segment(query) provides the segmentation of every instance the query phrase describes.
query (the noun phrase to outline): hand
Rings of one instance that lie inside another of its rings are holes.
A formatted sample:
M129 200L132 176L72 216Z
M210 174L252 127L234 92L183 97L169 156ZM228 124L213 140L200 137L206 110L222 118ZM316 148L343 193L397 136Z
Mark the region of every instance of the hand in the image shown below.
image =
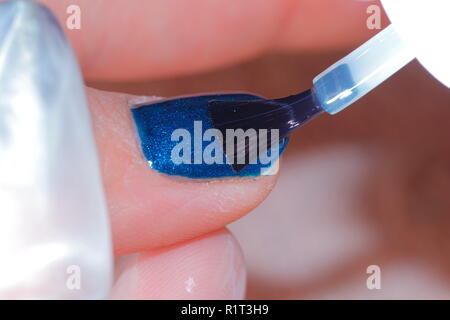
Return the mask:
M113 298L239 299L244 297L245 283L245 268L239 245L224 227L253 209L266 197L275 184L277 176L267 176L250 179L219 180L206 182L181 181L161 175L149 169L141 153L131 119L129 107L140 98L126 94L107 92L87 88L87 92L92 115L111 221L115 254L119 257L134 254L118 260L118 275L112 293ZM353 46L370 36L366 29L359 27L364 23L367 4L344 1L289 0L213 1L201 0L153 1L87 0L47 0L42 2L50 6L64 27L67 17L66 8L73 3L81 7L81 30L65 30L74 47L87 81L135 81L145 79L157 79L189 74L233 64L271 50L326 50ZM342 15L350 17L342 24Z

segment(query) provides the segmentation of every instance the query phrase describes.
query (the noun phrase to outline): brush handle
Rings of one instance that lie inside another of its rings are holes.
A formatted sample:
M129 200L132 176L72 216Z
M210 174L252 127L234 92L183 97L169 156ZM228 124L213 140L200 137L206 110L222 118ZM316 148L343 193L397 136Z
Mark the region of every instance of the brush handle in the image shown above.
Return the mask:
M331 66L313 79L313 90L316 98L322 108L330 114L334 114L342 110L366 94L414 59L414 56L405 46L392 25L390 25L348 55Z

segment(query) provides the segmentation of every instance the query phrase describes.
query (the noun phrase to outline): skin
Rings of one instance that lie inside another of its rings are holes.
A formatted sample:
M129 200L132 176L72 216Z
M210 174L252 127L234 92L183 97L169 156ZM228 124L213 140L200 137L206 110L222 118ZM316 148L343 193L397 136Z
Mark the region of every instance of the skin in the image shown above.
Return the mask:
M277 176L266 176L253 179L233 179L209 181L181 181L156 173L148 168L138 146L129 110L136 97L120 93L106 92L88 88L87 92L101 165L105 190L109 208L115 254L119 257L129 253L126 259L118 259L117 275L112 294L114 298L181 298L238 299L245 297L245 268L240 247L224 226L249 212L265 199L275 185ZM46 0L42 2L50 7L64 26L67 16L66 9L71 3L81 6L82 21L81 30L65 30L75 50L86 80L121 81L165 78L206 71L234 64L270 51L302 50L307 51L335 50L353 46L375 34L360 26L365 24L367 3L342 0L249 0L245 1L173 0L132 1L114 0Z

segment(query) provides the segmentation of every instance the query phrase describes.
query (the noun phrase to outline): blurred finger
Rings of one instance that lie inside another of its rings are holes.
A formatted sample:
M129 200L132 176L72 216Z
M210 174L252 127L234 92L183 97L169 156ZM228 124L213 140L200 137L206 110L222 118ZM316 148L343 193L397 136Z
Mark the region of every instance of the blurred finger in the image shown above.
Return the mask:
M116 299L243 299L245 291L245 268L241 251L236 241L228 231L223 230L188 242L155 251L151 251L137 254L122 263L121 270L113 289L112 297Z
M86 77L90 80L100 80L158 78L197 72L232 64L272 49L330 50L359 43L379 30L370 30L366 27L367 7L377 1L371 2L340 0L245 0L170 0L40 0L51 7L64 27L69 16L66 12L69 5L79 5L81 12L81 30L65 30L74 46Z

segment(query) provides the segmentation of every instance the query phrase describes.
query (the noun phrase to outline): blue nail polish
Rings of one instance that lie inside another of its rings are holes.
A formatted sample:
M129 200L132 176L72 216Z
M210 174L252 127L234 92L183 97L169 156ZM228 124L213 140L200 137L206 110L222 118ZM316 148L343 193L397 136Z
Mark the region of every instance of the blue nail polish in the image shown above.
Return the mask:
M202 158L208 147L214 141L205 141L207 129L213 129L213 125L209 111L209 102L214 100L227 101L239 101L260 100L264 98L248 94L217 94L213 95L207 95L177 98L140 106L132 109L132 114L138 133L143 153L151 168L165 174L180 176L196 179L213 179L211 178L258 176L274 162L262 164L259 158L255 163L246 165L243 169L236 171L227 161L225 153L222 154L222 160L211 164L205 163ZM173 156L174 148L177 148L181 140L174 139L173 134L178 129L183 129L190 135L191 141L189 160L183 163L175 163ZM287 144L288 138L282 138L278 146L279 151L277 156L283 152ZM198 135L199 127L202 133Z

